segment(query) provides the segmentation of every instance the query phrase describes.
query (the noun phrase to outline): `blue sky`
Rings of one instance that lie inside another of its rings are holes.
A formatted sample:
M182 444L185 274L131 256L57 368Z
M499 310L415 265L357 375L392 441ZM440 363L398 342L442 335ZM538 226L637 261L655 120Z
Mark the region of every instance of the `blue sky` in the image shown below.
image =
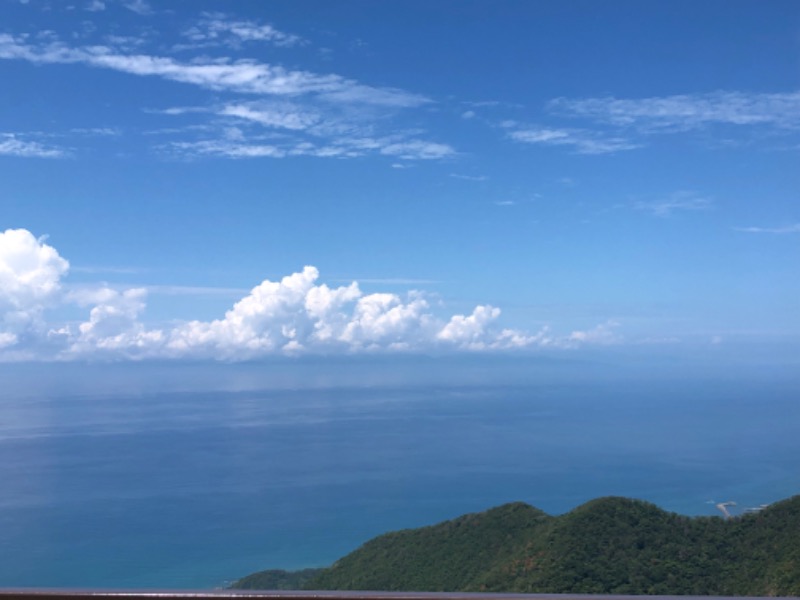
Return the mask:
M167 3L139 0L38 1L0 0L0 254L0 361L157 358L238 360L278 355L420 352L574 352L583 349L742 345L778 339L796 355L800 330L800 229L798 152L800 145L800 7L795 1L549 2L215 2Z

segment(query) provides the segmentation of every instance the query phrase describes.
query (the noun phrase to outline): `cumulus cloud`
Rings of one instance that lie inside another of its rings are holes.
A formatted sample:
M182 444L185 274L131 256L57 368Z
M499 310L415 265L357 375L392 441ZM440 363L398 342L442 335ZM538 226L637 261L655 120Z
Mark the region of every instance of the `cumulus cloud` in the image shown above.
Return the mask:
M437 338L458 344L463 347L472 348L482 347L482 339L486 326L497 318L500 314L500 309L489 306L477 306L470 316L454 315L450 320L437 334Z
M0 345L7 347L14 345L24 337L35 335L43 326L42 316L45 309L58 302L61 291L61 277L68 271L69 265L54 248L46 244L44 240L35 238L29 231L22 229L9 229L0 234Z
M266 280L233 306L223 318L209 322L193 321L177 327L170 334L165 350L174 355L190 354L228 359L247 358L279 352L292 354L305 351L320 352L345 352L419 350L429 349L441 324L429 311L429 304L421 294L412 291L404 298L394 293L377 293L364 295L356 282L336 288L316 284L319 274L316 268L307 265L302 271L283 278L280 282Z
M192 321L176 328L171 334L167 347L176 354L195 353L225 358L248 357L272 353L291 342L297 342L291 346L296 349L304 335L309 324L301 308L318 275L314 267L306 267L303 271L283 278L280 282L264 281L230 309L223 318L209 322Z
M468 315L458 314L442 319L422 291L363 293L356 281L335 288L319 282L319 271L311 265L278 281L265 280L244 295L220 318L208 321L191 320L160 328L149 327L144 320L148 288L118 289L87 285L65 291L61 283L69 268L68 262L51 246L22 228L0 233L0 360L101 358L116 359L169 358L195 358L236 361L278 354L325 353L487 351L553 346L570 347L585 343L609 343L612 324L558 338L545 328L533 335L498 325L501 309L481 304ZM46 323L46 310L67 305L84 309L88 314L82 322Z
M552 345L554 341L550 336L547 328L542 329L538 334L532 336L511 329L493 330L493 323L500 315L502 311L498 308L486 305L476 307L471 315L454 315L450 320L437 334L437 339L451 343L462 349L471 350L503 349L520 348L533 345L542 346Z
M96 290L85 290L81 293L71 296L81 305L92 304L88 320L79 324L76 331L68 327L50 333L52 335L62 335L68 343L67 353L79 356L84 355L93 355L100 351L117 351L124 356L148 355L152 349L163 342L163 333L159 330L147 331L138 318L145 308L146 289L137 288L119 291L104 287Z

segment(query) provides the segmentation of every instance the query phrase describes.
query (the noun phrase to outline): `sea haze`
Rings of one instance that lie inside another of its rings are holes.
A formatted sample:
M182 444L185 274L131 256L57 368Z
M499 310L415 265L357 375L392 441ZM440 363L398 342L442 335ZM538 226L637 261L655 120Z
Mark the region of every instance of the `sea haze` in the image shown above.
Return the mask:
M737 501L739 511L797 493L800 409L798 379L791 368L707 368L688 359L636 365L632 356L613 362L473 357L459 360L438 358L292 361L239 365L93 365L5 366L0 370L5 391L0 405L0 586L209 588L258 570L326 565L380 532L428 524L518 499L553 513L562 513L595 496L622 495L646 499L683 514L716 514L712 501Z

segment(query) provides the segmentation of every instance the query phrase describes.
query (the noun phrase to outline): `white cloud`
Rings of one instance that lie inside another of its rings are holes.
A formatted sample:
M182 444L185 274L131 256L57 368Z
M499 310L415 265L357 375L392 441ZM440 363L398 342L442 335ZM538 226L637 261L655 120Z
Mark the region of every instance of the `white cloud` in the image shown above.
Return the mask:
M541 347L572 347L585 343L610 343L612 323L557 339L545 328L533 335L512 329L498 327L499 308L479 304L469 316L460 314L444 319L437 315L425 294L414 290L403 294L383 292L364 294L356 282L332 288L318 282L319 272L311 265L278 281L265 280L238 300L221 318L208 321L187 321L160 328L147 327L144 318L148 288L114 289L108 286L81 286L64 292L61 281L69 266L56 250L24 229L0 233L0 360L190 358L222 360L244 360L277 354L322 353L485 351ZM47 309L68 305L89 310L83 322L45 323ZM210 293L208 288L177 289L152 287L157 293Z
M217 156L236 159L259 158L281 158L297 156L310 156L328 158L351 158L373 153L392 156L406 160L432 160L446 158L455 154L455 150L448 145L420 140L409 140L397 143L398 135L379 138L363 138L341 137L318 143L292 137L274 140L269 144L248 142L243 135L235 136L227 135L221 139L186 142L174 142L164 147L168 151L185 157L206 156Z
M672 194L666 199L651 201L639 201L634 204L634 208L648 212L658 217L669 217L674 211L698 211L710 209L713 205L713 201L709 198L697 195L694 191L680 191Z
M757 125L796 130L800 125L800 92L776 93L769 94L728 91L719 91L714 93L677 95L636 99L620 99L612 97L577 99L560 98L552 100L548 106L552 111L570 116L586 118L619 126L632 126L648 131L682 131L714 124L723 124L741 126L753 126Z
M149 3L144 0L130 0L123 3L126 8L142 16L148 16L153 14L153 10Z
M619 323L612 320L594 327L588 330L582 330L574 331L567 337L566 345L585 344L587 343L605 345L614 344L620 342L621 338L616 334L615 329L619 327Z
M572 146L579 154L604 154L639 148L640 145L622 137L616 136L610 137L597 134L586 130L574 129L561 129L534 127L521 127L514 122L503 125L508 128L520 127L508 133L509 137L515 141L524 143L557 146Z
M92 128L74 128L70 130L70 133L86 136L108 137L121 135L121 131L119 129L107 127L96 127Z
M482 175L478 176L453 173L450 173L449 176L458 179L477 182L486 181L489 177Z
M8 229L0 234L0 333L4 346L12 345L19 340L21 336L31 335L43 326L42 315L45 309L57 302L61 289L60 280L69 268L68 262L60 256L56 250L24 229Z
M420 140L409 140L403 142L393 143L383 146L380 150L381 154L387 155L409 160L428 159L440 159L455 155L455 150L450 146L446 144L437 143Z
M341 312L342 307L360 297L361 293L357 283L353 281L350 285L340 287L332 290L325 284L310 289L305 298L305 309L312 319L316 319L312 338L324 343L336 339L337 335L347 327L347 320Z
M231 287L190 286L180 285L149 285L144 288L148 295L188 296L230 296L235 297L240 296L248 291L246 289Z
M579 154L604 154L640 148L644 145L645 136L691 131L726 126L729 134L733 128L756 127L771 133L797 133L800 128L800 91L780 93L753 93L733 91L719 91L705 94L689 94L642 98L617 98L612 96L589 98L556 98L547 103L546 108L553 115L592 122L593 128L569 128L545 126L527 126L513 120L501 121L500 126L508 130L508 137L518 142L556 146L572 146ZM724 144L737 143L733 140L726 139Z
M64 150L57 148L45 146L37 142L20 140L14 134L0 134L0 155L12 156L28 158L59 158L67 155Z
M432 325L433 317L426 312L429 306L426 300L418 294L412 294L408 301L404 302L398 295L389 293L375 293L358 299L350 321L346 325L339 338L348 343L355 349L363 349L371 350L385 348L408 349L429 338L428 330Z
M202 57L182 61L170 56L156 56L132 49L129 42L109 42L105 45L70 47L53 34L38 36L0 34L0 58L27 61L36 64L77 64L188 84L217 92L236 94L235 99L223 97L205 106L181 106L144 112L183 118L184 127L156 129L155 134L169 136L169 141L155 145L156 150L181 157L268 158L303 156L349 158L378 154L401 160L441 160L455 155L456 151L448 144L426 139L422 130L383 130L400 109L416 108L431 101L423 96L397 89L373 87L333 74L318 74L250 60ZM54 157L63 155L65 151L9 136L0 137L0 153L22 156ZM194 34L200 37L234 31L254 37L256 33L242 26L236 27L215 17L206 21L206 30ZM71 132L90 135L119 134L113 129L95 129ZM267 29L259 29L261 35L267 36Z
M65 336L69 341L69 346L65 353L76 356L92 356L104 351L119 352L122 356L133 357L150 355L152 349L163 343L164 334L159 330L147 331L144 325L138 322L138 318L145 308L146 290L139 288L129 289L121 292L107 288L102 288L80 298L80 304L93 303L88 320L80 324L75 332L69 327L53 332Z
M0 58L23 60L38 64L81 64L118 71L140 76L150 76L193 85L216 91L226 91L258 95L286 97L311 94L333 103L364 104L398 108L416 107L429 102L426 97L396 89L371 87L334 74L320 75L306 71L288 70L280 66L246 60L200 58L190 62L182 62L169 57L140 54L125 54L110 46L96 46L71 48L58 41L29 45L25 36L0 35Z
M533 337L511 329L504 329L498 332L491 326L501 313L499 308L487 305L476 307L471 315L454 315L446 325L440 329L436 335L437 339L451 343L459 348L467 350L489 350L521 348L534 345L543 346L553 343L546 328Z
M13 345L17 343L18 339L17 335L9 332L0 332L0 349L2 349Z
M272 353L293 353L308 351L338 351L351 352L406 349L419 349L431 338L425 335L434 317L427 313L428 303L420 296L412 293L406 301L396 294L383 293L363 295L356 283L332 289L325 285L317 285L318 270L308 265L303 271L283 278L280 282L264 281L228 311L223 319L207 322L193 321L175 328L169 335L166 352L176 355L195 355L227 359L249 358Z
M100 0L92 0L86 5L85 10L92 12L96 12L103 11L107 8L104 2Z
M321 121L321 115L316 112L304 109L288 104L279 105L273 104L269 105L247 104L231 104L223 107L218 114L225 116L234 117L254 122L267 127L282 128L292 130L306 130Z
M274 145L264 144L244 144L225 139L220 140L205 140L194 142L174 142L168 147L181 155L192 156L218 156L230 158L282 158L287 156L287 151Z
M378 132L398 109L413 108L431 102L423 96L392 88L371 87L334 74L322 75L249 60L201 57L190 61L129 51L130 44L69 47L52 34L42 37L0 34L0 59L29 61L35 64L78 64L188 84L215 91L259 96L259 100L226 100L207 106L175 107L147 113L175 116L198 116L208 121L203 124L189 124L182 128L160 129L157 133L180 139L155 146L171 154L186 157L208 156L230 158L281 158L291 156L350 158L373 153L404 160L439 160L457 154L450 145L422 138L421 130ZM65 155L64 151L10 136L0 137L0 155L55 157ZM208 31L237 31L243 36L245 30L216 20L206 22ZM117 130L95 129L72 133L117 134Z
M762 234L791 234L800 233L800 223L797 223L778 227L738 227L734 229L739 232Z
M485 327L500 315L500 309L490 306L477 306L470 316L454 315L450 320L437 334L437 338L458 344L465 347L471 347L482 346Z
M306 267L303 271L283 278L280 282L264 281L230 309L223 318L209 322L193 321L178 327L171 333L167 348L176 354L193 353L224 358L251 357L275 352L291 341L296 341L308 324L301 309L306 297L318 275L314 267Z
M145 272L147 270L138 267L118 266L111 266L77 265L71 265L71 272L91 273L92 274L102 273L125 274L132 274Z
M239 20L231 19L220 13L205 13L199 23L184 32L184 36L196 45L225 45L237 47L243 42L268 42L278 46L286 47L298 45L305 43L303 39L299 36L282 32L269 24L260 24L251 20Z
M423 285L440 283L440 281L428 279L408 278L396 277L398 278L359 278L359 281L363 283L395 285Z

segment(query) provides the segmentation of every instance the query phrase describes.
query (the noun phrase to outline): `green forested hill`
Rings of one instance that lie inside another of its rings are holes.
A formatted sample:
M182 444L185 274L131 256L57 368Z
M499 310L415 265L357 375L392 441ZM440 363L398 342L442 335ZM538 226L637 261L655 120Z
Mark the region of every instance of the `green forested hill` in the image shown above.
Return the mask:
M755 513L727 520L717 517L688 517L663 511L651 503L621 498L601 498L585 504L564 515L553 517L523 503L509 504L428 527L389 533L371 540L330 567L317 572L299 586L310 589L390 590L397 591L482 591L505 592L730 595L800 595L800 495ZM234 587L247 588L266 587L262 572L240 580Z

